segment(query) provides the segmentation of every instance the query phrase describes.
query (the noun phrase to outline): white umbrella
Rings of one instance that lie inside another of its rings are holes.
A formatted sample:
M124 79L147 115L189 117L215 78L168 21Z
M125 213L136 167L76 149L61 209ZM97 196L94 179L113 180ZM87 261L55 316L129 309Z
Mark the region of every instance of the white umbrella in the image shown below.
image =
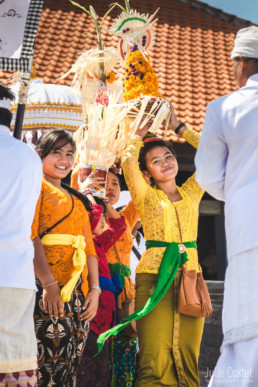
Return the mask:
M83 125L83 115L82 111L81 98L80 94L75 92L69 86L50 84L46 84L40 79L35 79L30 82L28 97L25 112L23 126L23 130L51 129L56 128L64 129L74 131ZM18 95L20 87L20 82L16 82L10 87L16 97L12 107L13 117L11 125L12 130L14 127L18 99Z

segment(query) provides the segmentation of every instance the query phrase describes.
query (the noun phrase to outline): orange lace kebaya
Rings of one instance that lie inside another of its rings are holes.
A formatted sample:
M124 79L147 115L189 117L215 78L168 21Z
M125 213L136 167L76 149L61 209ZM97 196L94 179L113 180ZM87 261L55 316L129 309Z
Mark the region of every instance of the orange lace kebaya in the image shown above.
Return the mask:
M39 236L46 230L53 225L70 211L72 206L72 201L70 195L62 191L43 179L41 193L37 205L34 219L32 227L32 239ZM75 236L84 235L86 246L85 251L87 256L92 255L96 255L92 235L88 213L83 204L77 197L73 196L74 202L74 208L71 214L63 221L52 230L48 234L71 234ZM73 264L72 259L75 249L71 246L57 245L49 246L43 245L50 268L59 286L63 286L71 279L71 275L73 271ZM82 274L82 291L85 297L88 292L88 268L85 264Z

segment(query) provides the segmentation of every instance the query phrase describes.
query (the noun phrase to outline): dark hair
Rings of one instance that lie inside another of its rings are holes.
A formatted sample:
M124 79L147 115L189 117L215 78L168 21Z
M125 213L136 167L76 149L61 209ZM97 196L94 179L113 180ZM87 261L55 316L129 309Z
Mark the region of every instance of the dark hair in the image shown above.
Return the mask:
M51 130L53 131L46 132L41 136L37 145L36 149L42 159L48 155L52 149L57 149L62 147L69 143L71 144L74 152L75 152L76 148L75 142L69 132L62 130ZM92 209L91 204L87 197L78 191L74 189L68 185L62 182L61 186L76 197L83 203L86 210L92 213Z
M173 155L176 159L177 158L176 153L171 142L170 141L158 140L157 141L153 141L145 143L144 142L144 146L141 148L139 156L139 164L141 171L143 171L147 170L146 161L146 157L148 152L156 147L160 147L159 146L167 148Z
M74 189L70 186L62 182L61 185L64 188L69 192L79 199L83 204L87 211L91 213L92 216L92 207L91 203L87 197L80 192Z
M10 128L11 125L12 115L11 111L5 108L0 108L0 124L9 128Z
M122 184L122 178L120 174L119 173L115 173L115 170L112 168L111 168L107 171L109 172L116 176L118 180L120 188L121 190Z
M106 212L106 205L103 199L100 198L96 196L94 196L94 198L96 202L96 204L102 207L104 215Z
M15 98L15 95L14 94L11 90L11 89L7 87L0 83L0 100L5 99L3 98L8 99L10 99L12 102Z
M76 150L76 146L75 142L69 132L68 132L64 130L60 130L56 129L58 130L52 130L44 133L40 138L38 143L36 147L36 150L42 159L46 157L50 152L51 150L61 148L67 144L69 143L72 145L73 151L74 153Z
M0 124L6 126L10 128L12 118L12 114L11 111L6 108L0 108ZM0 85L0 100L7 99L8 99L12 101L15 99L15 96L11 90L7 87L1 84Z

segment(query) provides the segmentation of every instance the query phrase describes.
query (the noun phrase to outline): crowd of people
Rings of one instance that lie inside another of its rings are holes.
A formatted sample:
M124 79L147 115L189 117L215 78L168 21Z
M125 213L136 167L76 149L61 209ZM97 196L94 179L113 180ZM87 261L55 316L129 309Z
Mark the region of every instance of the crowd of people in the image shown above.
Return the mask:
M176 185L178 166L175 152L170 142L148 134L148 126L138 129L124 151L121 163L130 198L119 208L121 189L121 173L117 167L110 168L107 174L106 195L104 199L94 196L94 189L105 181L94 172L82 183L78 183L78 167L74 167L76 145L71 135L62 129L45 132L40 138L35 151L10 135L12 93L4 86L0 86L0 368L0 386L57 386L74 387L185 386L194 387L199 385L198 361L204 324L204 315L196 316L178 312L178 300L184 267L191 272L200 273L196 241L198 228L198 208L205 190L219 200L225 201L227 243L229 264L226 272L223 314L223 328L224 338L220 357L210 383L212 387L232 385L249 386L258 384L258 305L256 298L258 263L258 238L255 225L258 217L256 201L258 178L256 167L258 160L258 27L253 26L238 31L232 56L235 76L239 90L210 103L207 109L202 136L178 121L172 105L169 128L197 149L196 162L197 171L180 187ZM135 320L123 325L124 318L134 311ZM110 331L118 333L106 340L101 338ZM71 172L71 183L67 184L63 181ZM243 373L227 373L229 367Z

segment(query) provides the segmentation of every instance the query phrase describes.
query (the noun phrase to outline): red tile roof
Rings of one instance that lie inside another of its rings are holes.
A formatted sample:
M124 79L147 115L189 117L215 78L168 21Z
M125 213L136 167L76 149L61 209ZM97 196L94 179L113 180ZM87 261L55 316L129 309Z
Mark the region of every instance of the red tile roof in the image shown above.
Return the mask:
M236 31L240 28L250 25L251 23L228 14L195 0L145 0L139 1L131 0L129 5L142 13L152 14L159 6L158 21L155 25L156 41L150 52L151 62L158 77L160 91L174 106L179 120L199 131L201 130L207 103L216 98L234 90L235 85L230 56ZM45 0L39 24L34 56L34 61L38 75L43 78L46 83L71 84L72 74L63 80L57 79L68 70L82 52L96 46L95 31L94 23L86 13L74 6L67 0ZM109 2L105 0L99 0L92 2L98 15L103 16L107 10ZM105 44L115 46L118 40L103 29L102 37ZM103 25L109 29L113 20L120 12L117 7L106 20ZM80 1L87 8L91 1ZM0 78L6 78L7 74L0 71Z

